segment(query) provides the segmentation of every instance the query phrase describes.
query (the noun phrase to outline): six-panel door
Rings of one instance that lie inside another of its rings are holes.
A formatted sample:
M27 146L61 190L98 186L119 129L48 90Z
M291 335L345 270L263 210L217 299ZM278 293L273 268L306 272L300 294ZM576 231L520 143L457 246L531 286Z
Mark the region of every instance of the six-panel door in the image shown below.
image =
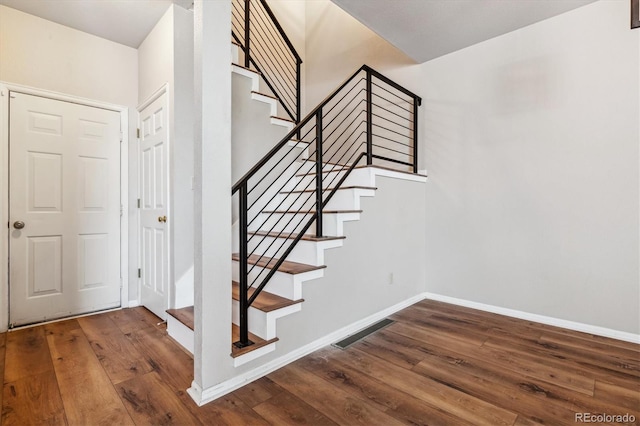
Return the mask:
M19 93L11 92L9 145L10 151L9 237L10 265L10 324L21 325L120 306L120 116L118 112Z

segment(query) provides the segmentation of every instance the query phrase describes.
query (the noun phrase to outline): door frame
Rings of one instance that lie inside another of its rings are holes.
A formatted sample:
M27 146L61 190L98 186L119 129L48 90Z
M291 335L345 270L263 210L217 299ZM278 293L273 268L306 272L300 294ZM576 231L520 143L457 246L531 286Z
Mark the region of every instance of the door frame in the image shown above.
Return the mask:
M0 332L6 331L9 326L9 228L1 225L5 223L9 224L9 92L13 91L30 95L114 111L120 114L121 139L120 160L120 200L121 206L120 229L120 251L121 307L128 307L129 282L128 261L129 242L128 195L128 162L129 128L128 107L93 100L46 90L0 81L0 171L0 199Z
M166 143L167 151L167 168L166 172L167 180L166 188L167 212L169 219L167 223L167 270L167 309L172 308L172 300L175 289L175 283L173 277L174 252L173 247L173 207L172 198L173 190L172 167L173 158L172 127L171 94L169 84L165 83L153 93L145 100L136 107L136 112L137 128L141 130L140 113L146 108L162 96L166 94L165 104L167 115L167 139ZM138 268L142 269L142 253L141 210L137 207L136 212L137 229L136 229L138 253L137 254ZM137 199L141 198L142 179L141 166L142 157L140 151L140 138L135 139L137 144L136 150L137 160ZM138 306L144 306L142 299L142 278L138 276L137 281Z

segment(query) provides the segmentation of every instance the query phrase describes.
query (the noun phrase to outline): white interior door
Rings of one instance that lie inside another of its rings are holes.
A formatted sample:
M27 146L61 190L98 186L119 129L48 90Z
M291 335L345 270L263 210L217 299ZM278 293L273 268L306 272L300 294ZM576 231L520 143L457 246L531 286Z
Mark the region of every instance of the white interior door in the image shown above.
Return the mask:
M140 112L139 166L141 194L140 204L141 244L141 304L165 320L169 297L169 246L168 189L168 143L169 133L168 124L167 93L165 92Z
M11 92L9 138L10 160L9 210L10 226L9 246L10 324L21 325L120 306L120 113L112 111L19 93Z

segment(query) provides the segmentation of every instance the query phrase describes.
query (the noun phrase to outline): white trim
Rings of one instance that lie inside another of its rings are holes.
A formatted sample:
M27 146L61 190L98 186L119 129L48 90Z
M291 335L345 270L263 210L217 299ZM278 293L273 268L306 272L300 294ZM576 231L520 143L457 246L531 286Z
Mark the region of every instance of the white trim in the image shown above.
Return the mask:
M128 306L129 275L128 270L128 190L128 152L129 136L128 107L103 102L47 90L0 81L0 171L0 194L9 194L8 184L9 160L8 146L9 126L8 117L9 95L10 91L98 108L113 111L119 113L122 136L120 162L120 200L123 210L120 222L120 238L121 244L120 253L121 298L120 307ZM8 330L9 313L8 238L8 228L0 225L0 290L0 333ZM9 223L8 200L3 196L0 200L0 223Z
M132 308L141 306L139 300L137 299L133 299L135 300L129 300L128 304L128 308Z
M374 164L368 168L370 168L374 177L373 183L375 187L375 177L380 176L392 178L409 181L420 182L424 183L427 182L427 177L422 175L407 173L399 172L381 168L377 168Z
M266 354L275 351L277 342L273 342L269 344L240 356L233 358L233 363L234 367L238 367L256 359Z
M378 321L394 313L418 302L425 297L422 295L417 295L342 328L263 365L212 387L201 390L195 381L187 391L197 404L201 406L241 387L270 373L302 357L323 347L357 332Z
M635 334L593 325L576 322L512 309L471 301L427 292L423 294L424 298L483 311L553 326L575 331L582 332L637 344L640 344L640 334Z

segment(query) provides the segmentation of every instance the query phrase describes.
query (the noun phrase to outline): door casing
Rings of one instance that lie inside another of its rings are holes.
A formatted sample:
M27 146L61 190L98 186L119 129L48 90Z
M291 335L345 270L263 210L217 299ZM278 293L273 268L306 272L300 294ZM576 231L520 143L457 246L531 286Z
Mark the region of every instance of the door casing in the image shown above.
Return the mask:
M106 103L46 90L5 82L0 82L0 195L0 249L0 332L6 331L9 326L9 279L8 262L9 230L8 226L1 226L9 223L9 95L11 91L89 106L115 111L119 113L122 132L122 145L120 161L121 210L122 212L120 224L120 249L121 307L128 307L129 280L128 265L129 240L128 229L128 161L129 131L128 108L123 106Z

